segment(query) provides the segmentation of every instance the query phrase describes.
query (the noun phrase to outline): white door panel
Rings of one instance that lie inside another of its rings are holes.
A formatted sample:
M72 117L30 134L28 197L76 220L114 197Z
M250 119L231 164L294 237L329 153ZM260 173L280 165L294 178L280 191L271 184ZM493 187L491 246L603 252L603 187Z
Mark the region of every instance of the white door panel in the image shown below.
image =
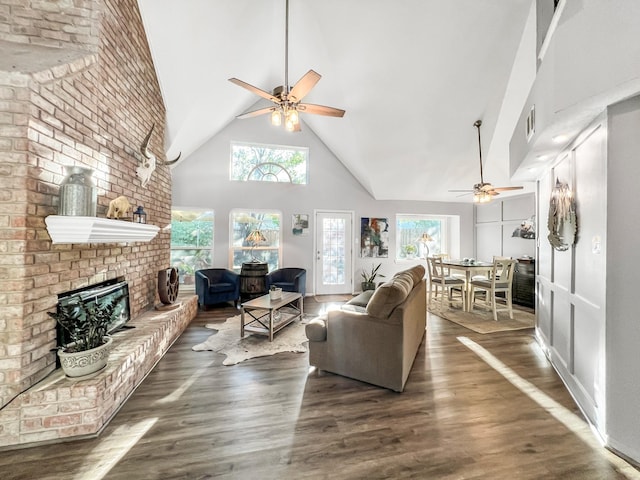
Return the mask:
M315 217L316 246L315 273L315 291L316 295L331 294L350 294L352 290L352 250L353 214L349 212L330 212L316 212Z

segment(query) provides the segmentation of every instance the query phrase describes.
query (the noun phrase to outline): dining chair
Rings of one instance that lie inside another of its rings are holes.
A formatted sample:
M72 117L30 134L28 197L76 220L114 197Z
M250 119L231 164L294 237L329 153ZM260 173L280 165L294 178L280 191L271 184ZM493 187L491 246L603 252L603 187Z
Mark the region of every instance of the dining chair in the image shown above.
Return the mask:
M445 253L440 253L436 254L433 254L432 257L434 258L438 258L444 260L450 259L449 258L449 254ZM444 270L447 274L448 276L449 272L449 269L445 267L444 266Z
M444 310L444 302L445 292L450 305L453 299L453 290L460 290L464 311L465 303L466 282L464 279L450 276L443 265L441 257L428 257L429 267L429 278L428 305L433 298L437 300L439 287L441 289L440 294L440 308Z
M466 282L466 277L464 274L456 273L452 273L450 268L449 268L445 265L443 265L443 270L447 276L451 276L455 278L465 279ZM435 258L439 258L443 260L448 260L451 256L447 253L441 253L432 255Z
M492 269L488 269L485 273L472 276L472 280L487 280L491 278L491 275ZM497 260L511 260L512 258L513 257L503 256L498 256L494 255L492 258L492 262L494 262Z
M472 279L468 288L471 288L471 312L475 304L475 297L476 291L485 291L485 302L488 306L490 301L494 320L498 321L497 314L498 311L509 311L509 319L513 319L512 298L512 288L513 276L516 260L508 259L498 259L494 260L489 279ZM499 292L505 292L506 308L498 309L497 296Z

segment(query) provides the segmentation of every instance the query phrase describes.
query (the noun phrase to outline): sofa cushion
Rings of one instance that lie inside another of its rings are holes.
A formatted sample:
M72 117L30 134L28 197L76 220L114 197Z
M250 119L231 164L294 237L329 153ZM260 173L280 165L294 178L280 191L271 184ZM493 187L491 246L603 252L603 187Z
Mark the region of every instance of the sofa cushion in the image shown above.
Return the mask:
M340 309L344 311L348 311L353 312L366 314L367 313L366 306L362 306L353 304L348 304L348 303L341 306Z
M396 280L405 283L408 288L408 292L407 295L413 288L415 284L414 281L413 275L409 272L400 272L400 273L394 276L394 280Z
M366 307L370 299L374 292L374 290L367 290L349 300L345 305L352 305L362 307Z
M235 285L231 283L215 283L217 284L210 285L209 288L209 292L212 293L219 293L232 291L235 289Z
M310 341L314 341L318 342L326 340L326 334L327 336L325 318L319 317L312 320L307 324L305 326L305 332L307 337Z
M407 269L402 271L395 274L397 276L408 273L411 275L414 285L418 284L424 277L426 272L425 271L425 267L419 264Z
M269 285L274 286L275 286L284 290L282 291L295 292L295 283L291 282L286 282L282 281L284 282L274 282Z
M388 317L396 306L403 302L407 298L413 287L412 275L408 273L401 274L395 276L389 281L384 283L375 290L366 308L366 312L371 316L381 318Z

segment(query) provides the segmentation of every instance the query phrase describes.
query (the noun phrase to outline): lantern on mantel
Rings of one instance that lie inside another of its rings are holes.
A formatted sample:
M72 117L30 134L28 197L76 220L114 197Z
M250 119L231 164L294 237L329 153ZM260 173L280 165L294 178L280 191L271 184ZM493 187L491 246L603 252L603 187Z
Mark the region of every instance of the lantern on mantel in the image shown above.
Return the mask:
M137 223L146 224L147 222L147 215L144 211L142 206L138 206L136 210L133 213L133 222Z

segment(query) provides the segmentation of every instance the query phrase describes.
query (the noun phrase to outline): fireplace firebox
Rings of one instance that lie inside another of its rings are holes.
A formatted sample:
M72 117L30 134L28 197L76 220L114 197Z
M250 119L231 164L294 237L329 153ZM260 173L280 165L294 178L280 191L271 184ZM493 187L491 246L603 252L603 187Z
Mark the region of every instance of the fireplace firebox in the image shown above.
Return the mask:
M80 299L86 303L101 303L110 299L117 299L117 306L114 312L114 317L108 329L108 333L113 333L118 330L125 327L130 318L129 290L127 282L121 279L114 279L108 281L64 293L58 295L58 313L60 310L61 306L71 306L79 304ZM57 346L60 347L70 342L67 332L59 325L57 325Z

